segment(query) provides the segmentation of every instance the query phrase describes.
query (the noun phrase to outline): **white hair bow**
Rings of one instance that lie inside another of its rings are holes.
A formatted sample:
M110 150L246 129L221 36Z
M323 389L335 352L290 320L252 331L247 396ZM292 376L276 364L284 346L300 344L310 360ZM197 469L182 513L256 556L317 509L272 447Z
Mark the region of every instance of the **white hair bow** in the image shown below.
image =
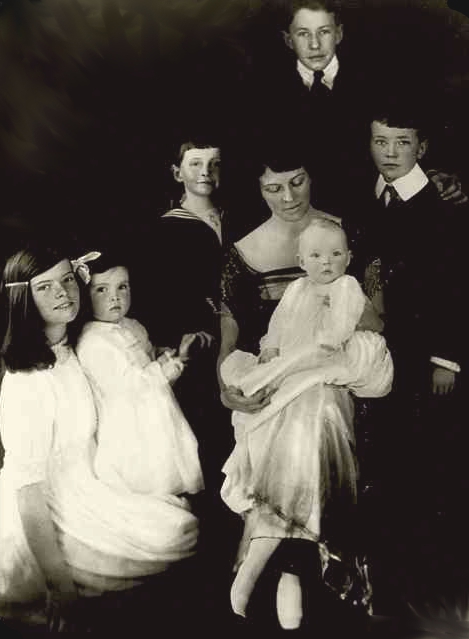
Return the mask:
M71 265L73 270L75 274L79 275L85 284L89 284L91 277L90 270L87 263L94 260L98 259L101 255L101 253L97 251L92 251L74 260L71 260Z

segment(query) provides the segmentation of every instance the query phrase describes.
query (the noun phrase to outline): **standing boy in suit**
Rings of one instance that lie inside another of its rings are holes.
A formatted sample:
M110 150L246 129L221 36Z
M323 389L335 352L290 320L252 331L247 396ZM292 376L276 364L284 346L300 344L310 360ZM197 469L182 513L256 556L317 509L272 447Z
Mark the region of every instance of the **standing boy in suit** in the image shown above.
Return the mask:
M446 204L419 165L428 147L428 139L418 115L413 114L412 106L406 101L401 105L394 105L374 115L371 125L371 155L379 174L375 185L373 202L364 226L363 250L367 258L364 279L364 289L384 319L384 333L396 367L392 393L378 407L375 416L375 468L379 471L377 508L382 510L377 524L383 534L378 543L378 572L391 597L411 596L425 577L425 570L433 559L425 554L425 548L432 548L434 553L443 552L439 540L443 527L461 527L463 521L461 505L467 490L465 455L468 442L461 415L465 351L464 345L465 315L462 294L467 275L462 240L466 216L465 211ZM459 552L455 541L453 551Z

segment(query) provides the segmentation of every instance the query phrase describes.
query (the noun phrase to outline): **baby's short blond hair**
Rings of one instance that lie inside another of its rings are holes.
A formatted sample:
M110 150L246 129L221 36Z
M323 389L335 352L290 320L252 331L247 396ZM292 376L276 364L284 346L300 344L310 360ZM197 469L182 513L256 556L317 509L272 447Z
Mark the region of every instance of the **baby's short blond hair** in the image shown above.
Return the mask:
M347 236L339 220L335 221L332 217L316 216L310 223L300 234L298 238L298 253L301 255L305 245L318 228L329 230L333 232L341 234L346 248L348 249L348 241Z

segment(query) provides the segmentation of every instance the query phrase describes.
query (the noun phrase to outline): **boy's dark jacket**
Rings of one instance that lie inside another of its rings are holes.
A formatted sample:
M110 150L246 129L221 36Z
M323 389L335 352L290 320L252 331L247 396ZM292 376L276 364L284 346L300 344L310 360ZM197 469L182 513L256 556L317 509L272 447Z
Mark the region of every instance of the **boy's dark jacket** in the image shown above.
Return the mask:
M366 212L362 221L361 238L356 249L356 268L361 269L378 258L381 262L381 272L385 309L385 334L395 361L405 365L410 373L413 366L426 369L431 357L438 357L461 364L466 352L464 345L465 316L463 294L466 285L467 269L464 263L463 244L467 222L467 211L460 207L444 204L434 186L431 182L407 202L401 200L387 208L371 194L368 203L362 208Z

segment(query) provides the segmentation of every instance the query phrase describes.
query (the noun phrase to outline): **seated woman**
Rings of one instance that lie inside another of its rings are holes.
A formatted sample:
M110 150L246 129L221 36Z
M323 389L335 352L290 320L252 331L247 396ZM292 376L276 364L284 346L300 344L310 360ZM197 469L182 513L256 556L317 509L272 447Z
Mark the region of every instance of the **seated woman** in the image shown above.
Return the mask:
M307 276L290 283L271 317L267 334L261 339L261 356L236 350L225 359L219 370L224 383L240 388L247 397L265 386L277 389L269 405L254 415L234 411L233 416L237 445L223 469L227 476L221 495L231 508L245 517L245 539L248 549L232 589L233 610L243 615L258 576L282 538L321 539L320 516L329 503L341 500L351 509L356 503L357 472L354 456L353 412L338 404L332 385L347 389L359 396L377 397L386 395L390 391L392 379L392 362L383 338L372 333L356 330L364 309L365 297L357 281L345 272L351 257L344 231L336 222L318 217L299 236L299 260ZM302 615L301 590L296 576L283 573L280 579L277 594L277 606L282 627L299 627Z
M298 264L298 236L317 217L338 219L310 207L310 179L297 155L286 155L281 163L273 159L262 166L260 181L262 195L272 215L263 223L229 249L223 273L222 288L224 309L222 315L222 341L219 359L220 369L226 357L236 349L258 354L260 338L267 332L269 320L288 284L305 274ZM264 580L265 594L273 600L281 572L299 574L304 604L303 629L311 625L311 606L322 614L326 605L330 611L338 605L341 598L356 602L358 608L368 605L369 594L365 567L356 561L354 535L351 524L338 525L339 509L332 508L321 517L321 542L327 540L328 544L318 544L310 539L283 539L269 561L263 576L271 575L270 584ZM221 395L223 404L231 410L255 414L269 404L272 392L267 385L248 397L237 387L224 385L220 375ZM331 387L337 405L348 411L353 409L346 389ZM249 523L246 518L246 538L241 544L238 565L244 560L250 542ZM326 570L325 583L331 588L324 588L313 574L318 575ZM262 575L257 586L257 599L265 598L262 593ZM367 302L359 326L371 310ZM272 616L273 603L268 601L266 614ZM336 562L341 554L348 561ZM255 608L254 603L248 611L248 616ZM277 627L276 618L272 623ZM265 628L265 616L262 622Z

